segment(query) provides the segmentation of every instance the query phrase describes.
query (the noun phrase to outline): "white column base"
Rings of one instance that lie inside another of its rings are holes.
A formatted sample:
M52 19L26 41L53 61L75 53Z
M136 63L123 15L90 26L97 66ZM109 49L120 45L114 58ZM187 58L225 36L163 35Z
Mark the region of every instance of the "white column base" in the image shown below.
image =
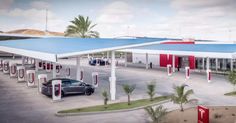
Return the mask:
M116 77L111 77L109 78L110 84L110 92L111 100L114 100L112 101L116 100Z

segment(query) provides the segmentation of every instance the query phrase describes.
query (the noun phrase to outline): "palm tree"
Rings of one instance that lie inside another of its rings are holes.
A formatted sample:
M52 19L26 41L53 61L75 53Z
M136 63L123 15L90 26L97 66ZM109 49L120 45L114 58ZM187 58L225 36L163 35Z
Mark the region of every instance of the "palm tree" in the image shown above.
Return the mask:
M107 108L108 96L107 90L106 92L105 89L102 93L102 95L104 99L104 104L105 108Z
M96 31L91 30L98 24L92 24L92 23L91 19L90 21L88 15L86 18L80 15L79 16L74 18L74 20L70 21L72 24L68 26L66 32L65 31L65 36L81 37L82 38L97 38L99 37L99 33Z
M228 76L228 80L229 80L232 85L233 83L234 89L235 91L236 79L236 71L231 71Z
M156 85L154 82L155 81L152 82L148 84L147 85L147 89L148 89L147 93L150 97L150 101L153 101L153 96L154 98Z
M167 109L163 108L163 106L161 105L155 108L155 109L150 106L146 107L145 110L151 118L153 122L153 123L157 123L161 122L161 120L167 113Z
M130 102L130 96L134 90L136 86L134 85L123 84L123 86L122 84L123 89L127 95L128 97L128 105L132 104Z
M184 111L183 106L184 102L185 104L187 103L191 101L193 101L188 99L190 95L194 93L192 89L191 90L187 90L185 93L185 87L188 86L184 84L180 86L174 86L175 94L174 93L171 97L171 102L172 100L175 104L179 104L180 106L180 110L183 111Z

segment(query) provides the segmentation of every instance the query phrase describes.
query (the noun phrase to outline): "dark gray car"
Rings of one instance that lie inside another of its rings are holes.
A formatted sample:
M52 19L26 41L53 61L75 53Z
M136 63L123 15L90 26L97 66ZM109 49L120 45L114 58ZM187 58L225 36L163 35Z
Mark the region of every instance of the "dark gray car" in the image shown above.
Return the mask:
M62 87L61 92L62 96L68 95L71 94L79 94L92 95L90 94L94 93L95 88L91 85L84 82L83 82L76 80L64 78L56 78L58 79L53 79L48 81L48 82L42 84L42 94L49 96L52 96L52 80L61 80L62 82L61 89ZM58 93L57 91L56 93Z

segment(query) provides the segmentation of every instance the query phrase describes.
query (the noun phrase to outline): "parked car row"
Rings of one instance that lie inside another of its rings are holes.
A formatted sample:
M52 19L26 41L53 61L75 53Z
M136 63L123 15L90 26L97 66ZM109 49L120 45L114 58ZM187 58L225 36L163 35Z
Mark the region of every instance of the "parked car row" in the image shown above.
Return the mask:
M89 60L89 64L93 66L98 65L103 66L111 64L107 61L109 60L101 59L96 58L98 59L91 59Z
M52 71L53 67L53 64L43 62L39 62L39 65L40 67L43 66L43 69L46 70L46 68L50 68ZM62 69L62 66L60 65L56 65L56 69L60 69L58 68Z

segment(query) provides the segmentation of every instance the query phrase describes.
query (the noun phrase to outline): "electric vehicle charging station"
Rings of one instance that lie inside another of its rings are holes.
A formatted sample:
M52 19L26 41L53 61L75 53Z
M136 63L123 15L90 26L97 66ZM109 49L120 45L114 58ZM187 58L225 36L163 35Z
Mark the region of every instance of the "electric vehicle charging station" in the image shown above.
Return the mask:
M61 101L61 82L62 84L61 80L53 80L52 83L52 97L53 101Z
M93 86L97 88L98 86L98 72L93 72L92 75L92 80Z
M41 70L43 69L43 62L41 61L39 61L37 65L38 65L38 69Z
M36 38L38 39L25 39L19 40L5 41L0 43L0 51L15 54L22 56L25 56L42 60L54 63L60 59L69 58L73 58L77 56L81 56L87 54L91 54L99 52L110 52L114 55L111 55L111 71L110 69L111 75L109 81L110 86L111 100L115 100L116 94L116 84L117 86L116 77L116 67L115 62L116 64L115 52L119 51L120 52L127 52L132 51L132 53L136 52L145 53L169 54L182 56L183 55L188 55L190 52L192 56L197 57L205 58L207 55L208 59L210 58L226 58L231 59L236 57L232 56L236 51L236 46L232 45L227 45L223 46L223 44L221 48L214 46L216 44L210 44L207 46L205 44L199 45L191 45L184 47L180 48L173 45L168 46L168 48L163 47L159 48L158 46L152 49L148 47L146 49L144 46L160 44L164 41L167 42L171 40L167 39L159 40L154 39L154 40L137 39L132 40L122 39L118 39L123 42L121 46L120 42L113 41L117 39L106 39L108 40L100 39L82 39L68 38L62 39L58 42L56 38ZM167 71L170 76L172 73L171 69L175 68L175 61L174 63L175 57L172 61L173 66L169 64ZM35 41L36 43L45 45L45 47L39 47L35 45ZM231 51L223 52L222 48L226 49L228 48L232 49ZM206 79L211 80L211 75L209 71ZM134 48L139 47L143 46L145 48L139 49ZM203 50L201 51L206 53L199 53L199 48ZM50 46L54 46L55 48L49 50ZM69 76L70 78L70 70L71 69L67 70ZM78 71L77 76L79 73L79 66L76 67ZM27 42L27 45L24 45L27 40L33 40ZM205 51L204 47L209 47ZM189 51L184 50L188 47ZM53 75L54 76L56 75L54 70ZM16 50L12 50L13 46ZM89 46L85 49L84 46ZM137 40L137 42L134 43L135 40ZM99 43L103 41L105 43ZM93 43L95 45L89 45ZM70 50L67 50L69 46ZM178 51L184 51L182 52L176 52Z
M51 63L50 62L46 62L46 72L51 72Z
M43 83L47 82L47 74L39 74L38 77L38 92L42 92L41 88L42 90L42 83Z
M60 64L56 64L56 75L59 76L61 71L61 65Z
M35 70L27 70L26 73L27 77L26 82L27 80L27 86L30 87L35 87L36 86L35 83Z
M190 67L185 67L185 78L188 79L190 78Z
M25 81L25 67L23 66L17 66L17 70L18 76L17 74L18 82L22 82Z
M71 74L71 69L68 65L66 68L66 73L65 71L66 77L66 78L70 78Z
M3 61L3 73L5 74L9 74L10 73L9 66L9 61Z
M207 71L207 81L210 82L211 82L211 70L207 70L206 73Z
M172 75L172 69L170 64L168 64L167 67L167 75L170 76Z
M35 59L34 58L30 58L30 64L34 65L35 63Z
M3 69L3 61L4 60L0 59L0 71L4 70Z
M16 63L11 63L11 61L9 65L10 69L10 77L17 77L17 67Z
M27 57L25 57L24 62L26 64L30 63L29 62L29 58Z

